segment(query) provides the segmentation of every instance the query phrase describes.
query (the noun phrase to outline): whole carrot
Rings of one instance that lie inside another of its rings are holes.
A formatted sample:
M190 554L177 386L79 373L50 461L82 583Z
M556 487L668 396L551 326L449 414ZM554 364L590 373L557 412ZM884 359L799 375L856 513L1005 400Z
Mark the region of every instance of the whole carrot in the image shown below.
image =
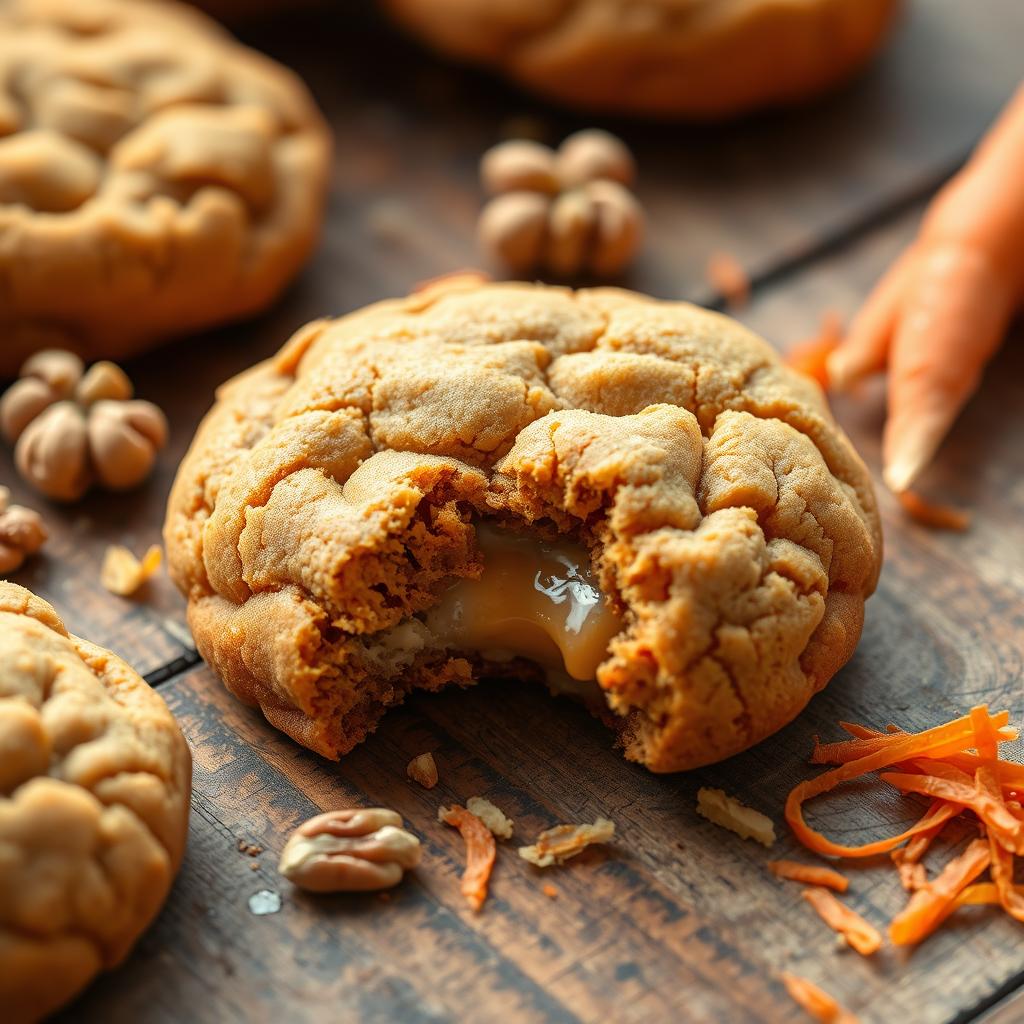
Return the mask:
M984 366L1000 345L1012 316L1024 301L1024 86L1020 87L964 168L941 191L927 211L918 237L883 277L856 318L842 344L828 358L829 383L838 390L889 366L888 418L883 439L884 478L893 491L904 492L929 462L958 414L979 383Z

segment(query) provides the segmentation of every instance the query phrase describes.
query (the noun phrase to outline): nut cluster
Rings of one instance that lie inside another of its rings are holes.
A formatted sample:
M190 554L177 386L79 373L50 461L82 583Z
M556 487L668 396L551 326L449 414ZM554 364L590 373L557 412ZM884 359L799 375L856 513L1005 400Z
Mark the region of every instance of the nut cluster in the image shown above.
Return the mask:
M289 839L283 850L279 864L279 872L302 889L315 892L365 891L392 887L402 880L404 871L415 867L419 862L421 853L419 839L404 829L401 817L394 811L382 808L361 808L327 812L304 822Z
M564 279L586 274L598 277L614 277L628 266L639 248L643 231L643 214L639 204L629 189L635 177L635 163L627 147L617 137L595 128L571 134L557 150L529 140L511 140L495 146L482 157L480 173L483 187L492 197L481 212L477 230L481 245L490 256L520 274L544 268Z
M9 442L15 444L15 463L22 476L43 494L55 500L75 501L94 484L113 490L124 490L139 484L151 471L157 451L166 443L167 423L163 413L151 402L132 400L133 386L122 369L109 361L95 363L87 372L78 356L63 350L43 350L30 357L22 367L20 377L0 399L0 431Z
M10 503L10 493L7 487L0 486L0 576L16 571L28 556L38 551L49 535L42 519L37 512L28 508Z

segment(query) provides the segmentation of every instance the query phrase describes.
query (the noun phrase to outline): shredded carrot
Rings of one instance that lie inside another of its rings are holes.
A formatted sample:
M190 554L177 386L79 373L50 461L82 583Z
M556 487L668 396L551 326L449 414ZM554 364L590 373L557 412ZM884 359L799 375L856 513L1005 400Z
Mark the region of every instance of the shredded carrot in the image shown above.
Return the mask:
M1013 852L1024 853L1024 823L1015 818L1003 802L1000 795L993 793L957 769L948 770L963 776L963 780L933 775L921 775L896 772L882 773L879 778L903 792L913 792L941 799L950 803L970 808L992 832L1000 843ZM978 776L982 775L985 769L978 769Z
M780 977L792 999L820 1024L857 1024L857 1018L844 1008L830 995L808 980L784 971Z
M959 532L964 532L970 527L971 516L964 511L950 506L929 501L912 491L906 490L896 495L905 513L914 521L929 528Z
M488 883L496 857L496 844L493 834L478 817L459 805L440 809L439 816L443 822L458 829L466 844L467 860L460 890L474 910L480 910L487 897Z
M559 894L557 888L549 883L542 886L542 891L545 896L552 900L557 898Z
M916 756L938 757L961 750L973 741L971 718L967 716L920 733L894 733L865 740L855 739L830 747L844 747L848 744L861 744L855 750L869 750L865 754L843 762L813 779L798 784L788 795L784 815L798 841L816 853L834 856L863 857L889 851L911 837L953 817L959 811L955 805L944 804L898 835L858 846L839 845L808 826L803 818L802 807L807 800L831 791L841 784L878 769L902 762ZM1008 722L1008 711L991 716L993 727L999 728Z
M857 913L840 901L829 890L819 887L804 889L802 896L813 907L826 924L844 937L851 947L863 956L870 956L882 946L882 936L872 925Z
M824 390L829 390L829 380L827 366L827 358L841 343L843 335L842 317L834 310L827 310L822 316L819 333L816 337L792 346L785 354L785 362L789 367L817 381Z
M846 876L830 868L816 865L808 865L789 860L774 860L768 862L768 867L772 874L778 878L801 882L808 885L821 886L840 892L846 892L849 886L849 881Z
M750 296L750 279L744 268L734 256L724 251L713 252L708 260L706 268L707 279L730 307L744 306Z
M897 945L908 945L920 942L934 931L957 906L957 898L962 890L989 866L990 856L988 843L980 838L972 841L964 852L948 864L940 874L926 887L915 892L905 909L892 920L889 930L890 940Z
M956 907L972 905L1000 905L999 893L996 885L990 881L969 885L960 892L956 900Z

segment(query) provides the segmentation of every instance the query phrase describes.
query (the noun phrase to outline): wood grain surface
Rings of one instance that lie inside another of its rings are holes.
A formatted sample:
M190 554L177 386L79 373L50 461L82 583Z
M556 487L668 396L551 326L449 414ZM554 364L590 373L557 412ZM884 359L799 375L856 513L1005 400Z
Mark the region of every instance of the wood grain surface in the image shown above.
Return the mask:
M159 687L185 730L195 755L195 794L188 854L167 907L123 967L99 980L61 1018L68 1021L596 1021L793 1022L804 1019L777 981L781 969L811 977L869 1022L938 1023L1021 1020L1024 959L1019 926L985 908L963 913L913 953L887 949L868 961L845 949L800 899L800 887L767 875L768 852L715 827L694 813L698 787L719 786L776 819L781 837L770 856L798 854L780 819L785 792L806 774L812 735L835 736L838 718L922 728L984 699L1024 721L1021 638L1024 619L1024 340L1019 331L1001 353L924 483L925 491L973 510L975 523L966 535L932 533L908 522L880 488L888 558L857 655L796 722L750 752L702 771L660 778L622 760L605 729L578 706L524 683L505 682L415 699L389 715L374 736L337 766L301 750L231 698L192 651L183 623L183 603L163 576L133 602L106 595L97 581L104 546L128 542L138 553L157 539L172 474L219 382L275 350L304 321L405 291L418 280L478 262L471 231L480 200L474 169L481 149L525 122L554 142L583 122L548 109L479 73L445 67L368 15L347 7L342 13L253 21L241 27L246 39L296 67L313 87L337 134L334 188L321 252L280 304L259 320L188 339L130 365L140 395L161 403L173 427L158 474L140 492L115 498L97 494L69 510L43 506L53 533L46 553L14 578L53 602L73 630L122 654ZM709 129L610 122L636 150L652 231L642 259L625 284L659 295L718 301L702 271L712 250L734 253L755 276L754 300L736 315L781 348L812 334L826 308L848 315L913 232L925 199L960 160L1020 76L1024 5L1003 0L967 14L955 0L917 2L871 73L835 96L802 109ZM276 874L276 858L290 829L317 810L370 803L395 807L424 842L424 864L389 896L313 898L300 894ZM490 900L477 915L458 894L463 851L458 834L435 821L438 804L485 794L516 819L516 836L500 850ZM549 825L603 815L617 823L616 842L547 873L529 866L513 849ZM854 796L829 803L813 820L837 837L884 831L921 813L912 799ZM850 903L881 928L905 901L886 857L853 868ZM836 413L877 475L883 390L874 385L836 405ZM434 750L442 782L429 793L405 779L405 763L423 750ZM256 917L247 901L261 889L281 896L280 912ZM18 498L40 507L17 483L5 452L0 477L13 480ZM240 840L264 848L256 858L239 851Z

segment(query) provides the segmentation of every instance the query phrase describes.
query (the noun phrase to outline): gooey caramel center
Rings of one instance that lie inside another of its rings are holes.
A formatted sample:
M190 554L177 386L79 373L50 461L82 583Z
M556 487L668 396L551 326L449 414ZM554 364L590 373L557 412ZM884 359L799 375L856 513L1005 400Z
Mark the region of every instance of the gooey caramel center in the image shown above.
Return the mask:
M477 652L499 661L523 656L556 673L564 672L576 680L594 680L599 664L605 659L610 641L623 628L619 618L608 605L591 570L589 554L583 546L563 538L553 542L503 531L482 523L476 535L485 566L479 580L459 580L427 615L426 623L434 635L448 647Z

